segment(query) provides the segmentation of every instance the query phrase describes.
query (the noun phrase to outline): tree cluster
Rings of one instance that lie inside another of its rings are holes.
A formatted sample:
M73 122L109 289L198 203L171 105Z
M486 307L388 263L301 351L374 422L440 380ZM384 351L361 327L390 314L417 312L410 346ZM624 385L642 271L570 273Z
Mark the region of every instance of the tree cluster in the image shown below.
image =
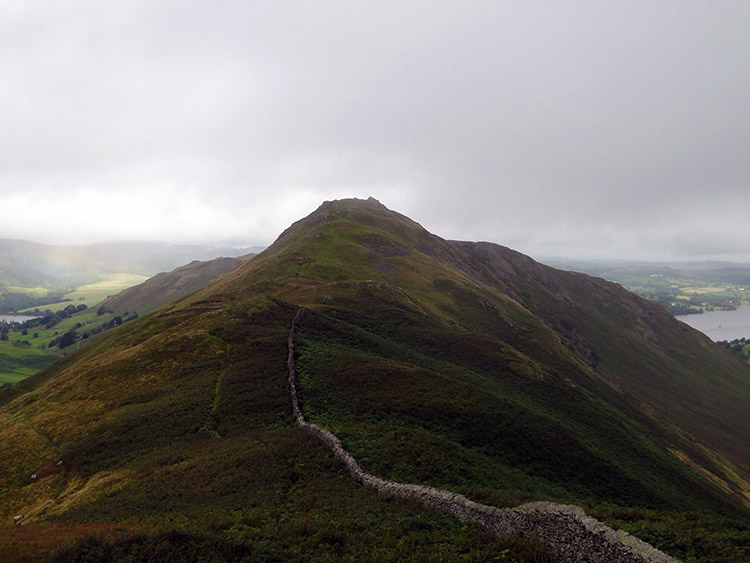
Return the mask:
M53 339L49 344L49 348L56 347L62 349L72 345L81 340L84 340L94 335L99 334L104 331L121 325L126 322L138 318L137 312L130 313L126 312L122 316L118 315L109 320L81 333L78 331L84 326L80 323L76 323L72 329L57 338Z
M662 305L673 315L701 314L703 311L724 310L736 310L741 304L741 299L735 297L724 295L698 294L690 295L688 299L684 299L685 296L671 289L656 289L654 290L635 290L635 293L644 298L658 302Z
M53 312L49 309L43 312L41 317L36 318L25 321L21 326L28 331L29 328L42 327L46 329L50 329L65 319L79 312L87 309L86 304L80 304L76 306L71 304L59 311Z
M746 361L750 362L750 340L744 338L737 339L730 341L719 341L716 343L728 350L734 355Z
M52 292L43 297L35 297L26 293L16 292L6 292L0 293L0 313L9 314L14 314L21 310L36 307L62 302L71 301L71 299L63 299L64 292Z

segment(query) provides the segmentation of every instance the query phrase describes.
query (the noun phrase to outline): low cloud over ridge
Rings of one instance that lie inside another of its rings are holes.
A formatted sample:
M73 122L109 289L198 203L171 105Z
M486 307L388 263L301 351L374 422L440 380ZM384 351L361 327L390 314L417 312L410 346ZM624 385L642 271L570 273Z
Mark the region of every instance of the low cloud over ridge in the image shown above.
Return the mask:
M744 2L657 4L636 2L432 3L275 2L271 4L126 1L110 6L80 0L71 2L10 3L0 8L0 113L0 237L55 242L81 242L117 238L156 238L178 242L235 240L243 244L269 243L284 228L327 199L374 196L447 238L492 240L531 254L590 257L750 259L743 241L750 239L744 201L750 178L750 122L750 45L747 41L750 7Z

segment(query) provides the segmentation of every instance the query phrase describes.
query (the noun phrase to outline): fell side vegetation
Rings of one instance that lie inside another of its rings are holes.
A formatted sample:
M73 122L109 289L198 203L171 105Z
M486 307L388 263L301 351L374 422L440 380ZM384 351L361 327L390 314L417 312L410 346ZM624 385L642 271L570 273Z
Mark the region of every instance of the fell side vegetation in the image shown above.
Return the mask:
M682 560L719 561L742 560L750 541L750 529L745 512L678 461L667 450L647 437L648 431L608 405L564 382L557 388L552 374L539 373L513 355L492 354L502 345L480 338L470 345L471 337L431 332L429 348L417 349L409 330L391 335L392 340L318 313L308 313L299 325L299 398L308 419L334 431L365 471L400 482L419 483L459 492L475 501L509 508L535 499L583 505L590 514L625 530ZM473 359L491 357L483 374ZM513 367L499 373L497 368L504 363ZM417 346L424 346L424 338L417 338ZM343 316L339 310L327 314ZM347 315L361 317L361 311ZM468 355L459 354L462 345Z
M73 534L60 556L73 560L85 553L124 556L176 549L181 537L195 554L237 554L250 560L550 560L531 543L490 539L474 528L409 503L380 497L354 484L326 449L293 427L286 384L286 346L289 323L300 305L310 309L298 329L300 400L307 418L335 432L367 471L384 478L448 488L487 505L510 506L529 500L571 501L610 525L619 525L671 555L687 561L739 562L747 558L750 431L745 406L750 398L748 368L729 353L673 319L665 310L605 281L554 270L496 244L446 242L375 201L330 202L283 233L272 247L199 292L108 332L54 366L0 393L0 497L1 545L13 545L12 557L48 558L51 551L22 542L14 530L60 526ZM107 523L133 527L98 540L86 539L84 529ZM11 527L13 516L25 515L21 527Z
M404 560L427 561L500 558L510 561L552 561L532 541L499 540L442 515L407 502L384 499L354 484L325 448L293 428L285 377L286 335L293 308L261 297L222 310L177 312L125 326L97 343L99 348L69 359L65 370L54 377L35 376L24 382L26 392L5 407L0 437L3 444L19 444L15 450L3 449L4 479L0 504L4 523L20 512L26 516L22 527L0 527L3 560L79 560L84 557L147 557L157 552L162 557L197 557L220 560L324 561L335 559L365 561ZM122 522L126 528L93 540L88 535L110 522ZM31 529L37 534L53 532L60 543L40 546L29 538ZM29 481L29 471L36 471L38 479ZM88 394L85 405L75 397ZM26 435L23 447L17 436Z

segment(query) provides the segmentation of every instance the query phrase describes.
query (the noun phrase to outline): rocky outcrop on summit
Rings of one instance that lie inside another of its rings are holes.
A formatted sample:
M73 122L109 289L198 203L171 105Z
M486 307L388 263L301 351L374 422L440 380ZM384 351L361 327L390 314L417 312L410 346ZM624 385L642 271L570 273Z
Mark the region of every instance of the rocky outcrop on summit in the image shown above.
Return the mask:
M453 514L462 521L472 522L496 535L523 538L534 538L564 561L572 562L645 563L677 563L675 559L626 532L613 530L595 519L588 517L581 507L544 502L529 503L512 509L495 507L474 502L460 494L421 485L400 483L385 480L365 472L333 433L313 423L307 422L299 406L296 383L294 336L297 325L306 309L299 309L292 322L288 336L288 382L293 414L298 427L321 440L346 467L352 477L363 485L375 488L380 493L418 501L427 506Z

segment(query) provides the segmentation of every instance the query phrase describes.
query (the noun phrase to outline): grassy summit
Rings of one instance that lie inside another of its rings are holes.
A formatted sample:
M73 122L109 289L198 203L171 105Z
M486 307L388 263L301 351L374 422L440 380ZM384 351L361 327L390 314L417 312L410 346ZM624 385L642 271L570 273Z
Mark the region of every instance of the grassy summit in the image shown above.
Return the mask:
M449 518L406 503L379 498L351 482L325 449L293 427L285 376L287 330L299 305L311 309L298 326L300 400L307 418L337 433L365 470L385 478L445 487L486 503L508 506L535 499L571 502L629 528L676 557L727 562L741 553L748 536L749 423L742 406L750 399L750 373L744 364L651 304L604 280L558 271L498 245L445 241L373 200L329 202L285 231L272 247L207 288L102 337L97 343L1 395L0 442L0 514L4 523L23 513L27 528L70 529L73 538L105 524L108 531L98 544L80 543L76 548L122 553L179 543L160 533L166 529L189 535L197 553L234 553L260 560L347 559L494 557L504 552L520 561L538 556L534 547L491 540ZM22 541L20 528L4 529L11 555L30 550L41 557L56 544L32 548Z

